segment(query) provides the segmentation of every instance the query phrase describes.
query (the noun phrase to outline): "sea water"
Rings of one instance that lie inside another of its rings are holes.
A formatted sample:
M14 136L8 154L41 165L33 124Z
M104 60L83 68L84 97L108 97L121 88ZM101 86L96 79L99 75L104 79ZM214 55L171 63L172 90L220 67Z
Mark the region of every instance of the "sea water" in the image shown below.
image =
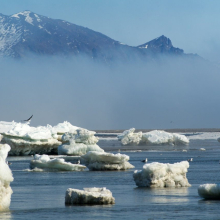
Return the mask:
M101 147L116 154L118 150L130 156L130 162L136 168L125 171L96 171L70 172L29 172L24 170L29 168L29 163L32 157L9 157L10 166L13 172L14 180L11 185L13 192L11 200L10 211L6 212L0 213L0 219L86 219L220 219L220 201L204 200L198 196L197 189L200 184L209 183L220 183L220 144L215 140L191 140L189 146L174 146L166 145L158 147L154 146L138 146L122 147L116 142L108 140L108 144L103 139ZM133 172L137 169L142 169L143 163L140 161L148 157L148 163L152 162L173 163L193 158L187 173L187 178L192 186L187 188L137 188L133 179ZM105 187L112 191L114 197L116 202L114 205L107 205L65 206L65 191L69 188L83 189L85 187ZM205 148L207 151L200 151L200 148ZM184 148L188 152L181 152Z

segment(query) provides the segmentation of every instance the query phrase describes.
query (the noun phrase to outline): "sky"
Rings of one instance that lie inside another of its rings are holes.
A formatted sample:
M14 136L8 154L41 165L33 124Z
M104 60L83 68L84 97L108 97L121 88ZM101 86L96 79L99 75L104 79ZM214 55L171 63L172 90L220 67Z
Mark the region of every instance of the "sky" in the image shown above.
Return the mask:
M219 84L220 80L219 69L216 65L212 65L208 62L180 59L167 59L160 63L145 63L138 61L131 63L115 63L111 66L95 63L86 57L82 57L66 59L59 57L31 57L26 60L20 60L6 59L0 60L0 79L1 83L0 90L1 107L0 112L0 121L18 121L29 118L33 113L32 126L49 124L54 125L64 121L68 121L77 126L93 130L98 129L128 129L132 127L140 129L191 128L218 128L220 123L219 113L220 109L219 95L220 91ZM142 0L61 0L0 0L1 14L10 15L26 10L30 10L36 13L54 18L61 19L98 31L114 39L129 45L136 46L144 43L162 35L169 37L172 41L174 46L184 49L186 53L195 53L214 62L220 62L220 24L220 15L219 11L220 1L186 0Z
M214 0L210 1L204 0L126 0L18 0L0 0L1 10L1 14L10 15L25 10L30 10L36 13L50 17L66 20L75 24L83 26L102 33L114 39L126 44L133 46L140 45L162 35L164 35L170 38L174 46L183 49L187 53L196 53L205 58L211 61L220 62L220 28L220 15L219 11L220 5L220 0Z

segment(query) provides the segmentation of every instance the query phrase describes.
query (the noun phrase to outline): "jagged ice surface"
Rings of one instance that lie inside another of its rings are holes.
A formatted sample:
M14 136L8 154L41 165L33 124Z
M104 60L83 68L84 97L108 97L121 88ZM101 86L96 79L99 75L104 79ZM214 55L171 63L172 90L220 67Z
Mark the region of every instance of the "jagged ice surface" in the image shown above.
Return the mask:
M128 160L130 159L128 155L118 153L118 154L107 153L105 152L99 152L91 151L86 154L82 156L82 158L85 162L86 166L90 169L88 170L124 170L132 168L134 168L134 166L129 163Z
M133 128L123 132L121 135L118 135L118 140L122 142L121 143L122 145L126 145L137 144L135 145L142 144L151 144L155 145L166 144L177 144L175 145L182 144L188 144L189 142L188 138L183 135L178 134L174 133L169 133L164 131L154 130L149 132L143 133L142 132L134 133L135 129Z
M10 186L10 182L14 181L13 180L12 172L11 171L7 163L6 164L6 160L9 150L10 152L10 146L6 144L2 145L0 145L0 211L8 210L10 205L11 199L11 195L13 192Z
M95 132L84 129L77 129L72 133L66 132L62 137L62 141L67 144L63 144L58 147L58 154L61 155L83 155L90 151L95 151L104 152L104 150L99 147L96 143L98 142L98 138L94 136Z
M85 169L86 167L82 165L78 164L73 164L69 162L65 162L65 160L61 158L58 158L50 159L48 155L39 155L37 153L34 157L34 160L31 160L30 164L30 168L32 169L39 168L37 169L42 169L46 171L81 171Z
M220 184L203 184L198 187L198 192L199 196L203 197L205 199L213 199L220 200Z
M142 187L176 187L174 186L182 187L186 187L190 186L190 185L186 176L187 170L188 172L189 165L188 161L183 161L181 162L172 164L166 163L161 163L155 162L147 164L144 165L142 170L136 170L133 175L134 180L137 186Z
M97 188L96 187L92 188L84 188L84 190L72 189L71 188L67 189L65 199L65 204L101 204L99 205L106 204L113 204L115 203L115 199L112 195L111 191L105 188L106 187L101 188Z
M14 122L0 122L0 130L3 136L2 143L8 143L11 147L10 155L26 155L38 153L41 154L46 153L50 153L52 150L56 152L58 147L61 143L58 139L59 139L59 133L70 131L75 133L78 127L71 125L69 122L65 121L53 127L50 125L44 126L32 127L25 123L18 123Z

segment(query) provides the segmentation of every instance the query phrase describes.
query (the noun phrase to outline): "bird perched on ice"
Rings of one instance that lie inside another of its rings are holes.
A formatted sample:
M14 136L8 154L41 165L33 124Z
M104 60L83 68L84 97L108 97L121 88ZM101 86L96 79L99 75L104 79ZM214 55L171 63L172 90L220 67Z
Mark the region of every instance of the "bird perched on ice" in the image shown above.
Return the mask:
M78 160L77 164L80 164L80 160Z
M146 159L141 161L141 162L146 163L148 161L147 157Z
M191 158L186 161L191 162L193 161L193 158Z
M33 114L31 117L26 120L25 120L20 121L28 124L29 124L33 116Z

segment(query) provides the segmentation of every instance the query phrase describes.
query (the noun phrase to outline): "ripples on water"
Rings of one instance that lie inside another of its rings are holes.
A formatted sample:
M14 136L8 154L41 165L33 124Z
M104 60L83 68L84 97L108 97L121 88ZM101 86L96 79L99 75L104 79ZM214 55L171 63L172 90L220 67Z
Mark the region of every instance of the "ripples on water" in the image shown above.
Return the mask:
M164 146L157 147L153 146L130 147L123 150L128 150L126 154L130 156L130 161L136 168L126 171L95 172L90 171L78 172L27 172L23 170L29 167L29 162L32 157L9 157L9 162L12 162L11 168L13 172L14 180L11 185L13 191L10 211L6 212L0 214L0 219L85 219L185 219L219 219L219 213L220 201L207 201L202 199L198 196L197 189L200 184L209 183L216 183L220 182L220 166L219 162L220 156L220 145L217 141L211 140L192 140L189 146L182 147ZM137 188L133 180L132 174L135 169L142 169L143 164L141 160L148 158L148 162L152 162L173 163L193 157L187 176L192 187L186 188L158 188L154 189L144 188ZM81 189L85 187L106 187L111 190L116 200L116 205L74 206L65 206L64 202L65 192L67 188L74 188ZM120 147L122 149L118 143L109 141L107 144L103 141L100 146L115 153ZM141 152L128 152L135 150L143 149ZM206 151L198 151L201 147L206 148ZM187 149L187 152L182 152L183 149Z

